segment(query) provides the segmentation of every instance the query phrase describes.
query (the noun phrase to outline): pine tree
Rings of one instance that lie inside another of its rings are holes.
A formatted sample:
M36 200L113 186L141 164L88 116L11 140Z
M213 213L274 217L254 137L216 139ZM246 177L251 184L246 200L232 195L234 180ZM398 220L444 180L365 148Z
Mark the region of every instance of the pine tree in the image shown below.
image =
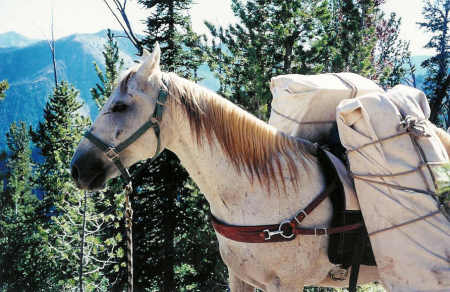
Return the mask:
M75 149L85 129L89 123L88 119L82 116L79 111L82 105L78 100L78 91L67 83L63 81L57 85L44 110L44 120L40 122L36 131L31 131L32 138L44 160L37 168L37 176L36 183L43 194L44 213L51 217L51 223L45 231L48 235L48 243L53 253L49 260L56 262L59 267L55 274L58 281L54 286L61 290L72 289L78 285L80 256L81 232L82 226L84 193L76 188L72 182L69 165ZM117 259L123 258L124 252L118 246L117 242L121 241L120 235L116 238L109 238L103 235L103 231L107 225L114 225L116 217L97 212L97 201L103 199L102 194L90 195L87 201L86 224L86 233L83 258L83 270L84 282L86 290L106 291L108 286L108 279L103 276L105 267L114 263L120 263ZM112 200L121 201L124 197L118 197L106 199L102 206Z
M450 126L450 102L449 98L450 80L449 68L450 60L450 53L449 49L450 39L449 25L450 19L450 0L426 0L424 3L423 14L426 21L417 24L431 34L431 38L425 47L435 49L437 54L425 60L421 66L427 69L427 75L425 79L425 92L429 98L431 111L430 121L442 125L446 127Z
M102 107L111 94L115 86L118 79L119 75L122 70L124 65L124 61L120 58L118 45L116 41L114 41L114 35L108 28L107 33L107 42L104 46L104 50L102 53L105 63L105 73L103 73L98 65L94 62L94 68L101 83L97 83L95 88L91 88L91 94L99 109Z
M232 25L225 29L221 27L217 28L210 23L206 23L215 40L209 54L209 64L212 69L217 71L221 89L219 93L236 103L241 105L261 118L267 118L270 111L267 106L271 98L269 87L270 78L276 75L292 73L306 74L320 72L323 65L313 61L323 54L322 43L326 27L322 24L330 22L330 16L326 1L284 1L280 0L260 1L253 0L249 1L232 0L232 8L235 15L240 18L240 24Z
M7 81L6 80L2 80L1 82L0 80L0 100L4 99L6 95L5 96L5 92L9 87L9 85Z
M147 29L148 33L143 41L144 45L152 49L155 43L160 42L162 49L162 53L161 57L162 63L162 69L168 71L180 74L187 78L195 77L198 67L202 62L203 55L202 51L201 38L193 32L190 19L189 10L192 4L192 0L171 0L167 1L161 0L138 0L142 5L148 9L153 9L152 15L147 18Z
M271 96L268 84L272 77L281 74L310 74L332 72L353 72L376 80L384 86L390 86L402 79L405 73L403 68L408 56L407 44L398 39L398 29L399 21L394 15L388 20L384 20L384 15L379 7L383 1L379 0L360 1L344 0L314 1L282 1L232 0L232 8L235 15L240 18L240 24L231 25L227 28L217 27L206 23L214 39L208 55L208 65L216 73L220 83L219 93L263 119L267 118L270 111Z
M399 33L401 21L394 12L386 20L383 13L380 13L379 19L376 24L376 32L377 42L375 50L375 57L374 59L375 75L370 76L375 80L383 87L392 87L403 82L406 78L407 70L411 63L411 55L409 49L409 43L400 39Z
M11 124L7 137L7 144L10 151L6 161L7 172L3 189L0 195L0 277L1 281L0 290L5 291L51 291L52 284L55 280L53 271L57 268L55 263L48 260L51 251L46 243L46 235L42 228L47 222L46 218L38 212L41 202L33 192L30 140L26 124L22 122Z

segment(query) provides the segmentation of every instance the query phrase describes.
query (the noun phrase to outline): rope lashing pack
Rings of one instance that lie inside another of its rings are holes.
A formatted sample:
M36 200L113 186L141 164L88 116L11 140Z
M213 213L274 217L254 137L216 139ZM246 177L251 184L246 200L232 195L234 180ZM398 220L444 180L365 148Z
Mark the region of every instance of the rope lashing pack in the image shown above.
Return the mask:
M449 178L450 168L450 162L428 162L422 149L415 139L420 138L427 138L432 136L431 132L427 124L428 120L419 119L408 114L400 123L399 127L405 131L376 141L370 142L353 149L347 151L347 155L351 153L358 153L363 148L374 145L405 135L409 135L416 151L421 160L418 166L406 171L388 174L368 174L349 172L353 178L371 183L382 185L395 189L417 193L431 196L437 203L438 210L450 221L449 208L449 191L441 191L436 176L436 170L432 168L440 167L446 169L448 168L447 175ZM423 168L427 169L433 182L435 191L432 191L430 187L426 190L418 189L410 187L392 184L382 181L374 180L377 178L386 178L406 175L415 172L419 172L425 181L427 181L423 172ZM405 222L387 229L375 232L372 234L413 223L419 220L410 220L409 222ZM433 212L417 219L421 220L437 214L440 212Z

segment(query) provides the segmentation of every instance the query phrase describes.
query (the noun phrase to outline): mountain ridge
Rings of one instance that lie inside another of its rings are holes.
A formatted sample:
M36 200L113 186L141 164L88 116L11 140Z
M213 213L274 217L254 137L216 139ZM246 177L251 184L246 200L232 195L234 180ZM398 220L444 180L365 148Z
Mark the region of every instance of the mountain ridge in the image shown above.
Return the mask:
M0 149L5 149L6 141L5 135L9 128L11 122L21 120L34 127L43 118L43 109L54 87L53 72L50 49L46 40L32 40L28 44L22 46L0 47L0 80L7 79L11 87L6 93L6 98L0 102ZM70 35L55 40L58 79L67 81L80 91L80 98L85 104L83 111L93 118L98 111L96 105L91 96L90 91L99 81L93 66L94 61L104 71L103 47L106 42L106 29L95 33L83 33ZM126 38L116 38L119 48L120 56L125 60L125 68L134 64L137 51ZM204 63L199 69L198 75L205 79L200 84L213 90L217 90L219 86L218 80ZM416 78L419 84L419 89L426 70L419 66L428 56L412 56L412 61L416 68ZM7 32L7 36L11 44L17 44L28 38L16 33ZM0 34L0 42L6 38L4 34ZM113 33L117 35L122 35L121 31Z

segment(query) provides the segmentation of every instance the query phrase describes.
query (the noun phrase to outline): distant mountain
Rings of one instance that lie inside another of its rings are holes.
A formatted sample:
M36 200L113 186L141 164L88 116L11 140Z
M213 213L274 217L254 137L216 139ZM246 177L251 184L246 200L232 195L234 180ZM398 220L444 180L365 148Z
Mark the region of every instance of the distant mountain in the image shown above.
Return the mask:
M16 33L0 34L0 43L13 45L14 46L0 48L0 80L7 79L11 87L6 93L6 98L0 102L0 149L5 149L5 134L9 129L10 123L14 121L26 121L29 125L36 126L43 116L43 109L54 86L53 69L51 62L51 55L47 41L34 42ZM89 91L99 81L93 66L94 61L104 70L103 47L106 42L106 31L101 31L94 34L76 34L56 40L55 44L58 76L59 80L66 80L80 90L80 96L85 104L83 111L94 118L98 111ZM117 38L121 56L125 62L125 68L131 66L136 58L136 50L126 38ZM199 76L204 78L201 84L214 90L218 88L218 81L209 70L208 65L202 65L199 70ZM18 46L24 44L28 41L32 42L30 45Z
M24 47L32 44L33 43L37 42L38 40L28 38L15 32L11 31L12 32L8 32L0 34L0 48L22 47Z
M4 48L0 50L0 80L7 79L11 87L6 93L6 98L0 102L0 149L4 149L5 141L5 134L8 130L11 122L22 120L34 126L42 118L43 109L54 86L53 73L50 50L46 41L40 41L27 46ZM102 51L107 38L105 31L93 34L77 34L56 40L55 44L58 76L59 80L67 80L80 90L80 96L85 103L84 112L95 115L97 111L95 104L90 95L90 89L99 81L93 66L94 61L104 70ZM132 64L135 52L134 48L125 38L118 38L119 47L121 52L121 56L128 65Z

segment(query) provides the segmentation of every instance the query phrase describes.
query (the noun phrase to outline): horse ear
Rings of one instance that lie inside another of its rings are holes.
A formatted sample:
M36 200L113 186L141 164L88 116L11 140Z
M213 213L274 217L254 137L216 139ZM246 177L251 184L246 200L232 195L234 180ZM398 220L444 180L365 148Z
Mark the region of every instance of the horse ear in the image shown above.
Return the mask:
M146 53L146 50L143 51L143 61L136 74L137 78L142 81L146 81L151 74L155 72L160 70L160 57L161 53L160 48L158 43L156 43L155 47L152 53L153 54Z
M144 59L150 56L150 53L147 49L143 48L142 60L143 59Z

